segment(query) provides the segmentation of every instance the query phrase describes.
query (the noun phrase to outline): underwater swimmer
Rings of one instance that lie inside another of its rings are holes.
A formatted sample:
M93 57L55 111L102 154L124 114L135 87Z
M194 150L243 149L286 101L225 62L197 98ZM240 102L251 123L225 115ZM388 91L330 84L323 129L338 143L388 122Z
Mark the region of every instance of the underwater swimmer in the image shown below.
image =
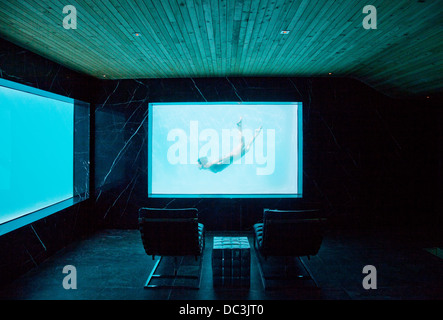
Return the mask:
M241 117L237 125L237 129L239 130L240 138L240 144L236 148L232 150L230 154L217 160L209 163L207 157L202 157L198 159L199 169L204 169L209 170L215 173L222 171L226 168L236 160L242 157L249 151L251 146L261 131L262 130L262 126L255 131L255 135L246 146L242 130L242 119Z

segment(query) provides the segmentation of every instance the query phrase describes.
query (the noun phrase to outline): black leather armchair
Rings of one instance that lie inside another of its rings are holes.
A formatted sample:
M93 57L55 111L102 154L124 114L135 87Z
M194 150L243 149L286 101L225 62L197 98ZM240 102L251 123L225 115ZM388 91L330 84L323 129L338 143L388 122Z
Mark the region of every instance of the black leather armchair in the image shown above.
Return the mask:
M155 278L185 278L198 280L198 284L193 286L186 286L180 285L180 287L193 288L197 289L199 287L201 267L201 260L203 252L205 239L204 234L204 225L198 222L198 210L194 208L174 209L146 208L139 208L139 227L144 248L146 253L155 259L155 256L160 256L146 282L145 288L172 287L179 287L176 285L156 285L150 284L151 280ZM193 276L177 275L177 256L195 256L196 261L200 256L200 262L198 276ZM174 275L161 275L155 274L157 268L161 261L161 257L170 256L174 257Z
M254 225L254 245L259 254L267 260L268 256L293 257L298 257L312 280L317 284L305 264L299 257L305 256L309 257L317 254L322 243L326 219L320 216L321 210L278 210L264 209L263 217L263 221ZM262 278L266 278L263 273L262 271Z

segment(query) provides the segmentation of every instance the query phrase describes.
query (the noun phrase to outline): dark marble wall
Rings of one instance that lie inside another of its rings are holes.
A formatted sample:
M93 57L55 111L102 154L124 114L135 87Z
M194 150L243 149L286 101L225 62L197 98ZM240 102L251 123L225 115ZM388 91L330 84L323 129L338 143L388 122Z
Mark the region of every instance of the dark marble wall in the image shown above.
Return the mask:
M441 199L442 113L439 105L425 100L409 101L392 99L355 80L336 78L233 78L191 79L174 79L102 81L96 108L96 210L101 225L108 227L137 228L137 209L143 206L177 207L197 206L202 220L210 230L230 230L247 229L262 216L262 207L283 208L300 208L314 203L320 205L333 224L352 227L420 225L442 223L438 209L441 205ZM147 130L149 102L190 102L194 101L303 101L304 155L304 199L254 199L179 199L153 200L147 198Z
M91 213L90 206L91 201L87 200L45 218L1 236L0 241L0 285L13 279L17 276L38 265L47 258L74 240L87 235L94 231L96 227L95 218ZM79 74L21 48L7 41L0 39L0 77L9 80L83 101L88 102L92 101L98 82L92 78ZM89 180L89 170L90 108L80 103L76 103L74 114L75 120L75 194L83 198L88 198Z

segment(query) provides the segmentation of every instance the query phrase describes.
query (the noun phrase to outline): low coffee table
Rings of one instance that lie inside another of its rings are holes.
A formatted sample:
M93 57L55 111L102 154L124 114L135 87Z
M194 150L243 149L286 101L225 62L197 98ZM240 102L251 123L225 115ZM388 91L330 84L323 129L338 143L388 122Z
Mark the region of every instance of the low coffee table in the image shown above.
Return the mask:
M249 288L250 284L250 263L251 259L249 242L247 237L214 237L213 240L212 261L213 283L214 287L230 287Z

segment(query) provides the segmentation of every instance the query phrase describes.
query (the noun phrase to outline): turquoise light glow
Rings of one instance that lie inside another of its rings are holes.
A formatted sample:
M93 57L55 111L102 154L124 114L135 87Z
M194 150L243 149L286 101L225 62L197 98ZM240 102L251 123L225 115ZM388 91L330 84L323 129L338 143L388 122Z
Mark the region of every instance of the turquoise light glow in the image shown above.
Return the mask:
M302 106L301 102L285 103L226 103L150 103L150 114L148 156L148 192L151 197L302 197Z
M2 80L0 84L0 218L1 224L73 197L74 115L74 100L11 82Z

